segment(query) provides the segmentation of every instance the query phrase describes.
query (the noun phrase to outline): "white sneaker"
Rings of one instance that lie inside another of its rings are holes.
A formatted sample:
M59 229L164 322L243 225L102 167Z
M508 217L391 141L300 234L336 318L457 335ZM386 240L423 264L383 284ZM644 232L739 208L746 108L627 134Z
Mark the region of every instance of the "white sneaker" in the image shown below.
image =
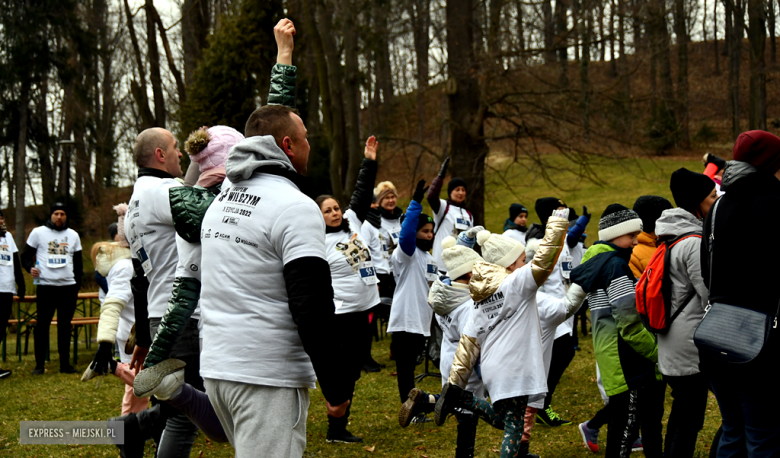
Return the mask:
M135 377L134 384L134 393L136 397L143 398L154 395L157 399L164 401L170 399L175 393L184 383L184 369L186 363L177 359L168 359L150 368L144 369Z

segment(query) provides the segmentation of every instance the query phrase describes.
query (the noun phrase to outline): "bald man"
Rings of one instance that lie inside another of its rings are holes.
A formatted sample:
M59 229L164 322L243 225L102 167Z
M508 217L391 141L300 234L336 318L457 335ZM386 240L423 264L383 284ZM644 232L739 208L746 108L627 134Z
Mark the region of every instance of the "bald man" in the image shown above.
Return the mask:
M182 177L180 159L182 155L177 146L177 141L171 132L160 128L149 128L140 133L136 139L133 148L133 156L139 169L125 222L125 229L136 269L136 280L133 285L136 304L136 326L137 342L131 366L140 370L166 308L172 290L178 258L173 221L169 198L169 188L184 185L176 179ZM184 415L177 413L168 417L163 435L158 448L158 456L162 458L173 456L189 456L198 430ZM200 310L196 309L172 355L186 362L185 381L203 392L203 382L199 375L199 344L198 325ZM144 279L149 281L146 293L146 308L139 298L143 299Z

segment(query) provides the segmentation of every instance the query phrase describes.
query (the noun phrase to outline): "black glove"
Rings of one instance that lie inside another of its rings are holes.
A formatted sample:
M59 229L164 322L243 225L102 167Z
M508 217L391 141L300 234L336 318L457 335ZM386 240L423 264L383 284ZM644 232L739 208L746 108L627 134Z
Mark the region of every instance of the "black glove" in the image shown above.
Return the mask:
M588 210L586 206L583 206L583 216L586 216L590 221L592 214L588 213Z
M413 200L418 202L422 204L422 201L424 196L428 189L429 188L425 186L426 181L423 179L418 182L413 196Z
M708 154L705 166L710 163L711 163L715 164L718 168L720 170L724 168L726 164L725 160L717 156L712 154Z
M447 157L444 161L441 167L440 171L438 175L439 177L444 178L446 175L450 160L450 157Z
M116 371L117 365L117 361L114 359L112 350L113 346L110 342L101 342L92 363L90 365L90 369L95 372L102 375L108 372L112 374Z

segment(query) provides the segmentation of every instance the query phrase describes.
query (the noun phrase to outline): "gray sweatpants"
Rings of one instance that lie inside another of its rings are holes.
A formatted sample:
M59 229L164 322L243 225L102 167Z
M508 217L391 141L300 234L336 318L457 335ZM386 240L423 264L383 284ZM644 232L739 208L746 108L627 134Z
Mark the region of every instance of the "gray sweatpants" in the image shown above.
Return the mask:
M306 448L306 426L309 403L309 393L307 388L279 388L206 378L204 382L212 405L238 458L258 456L258 451L262 450L262 456L269 458L301 458Z

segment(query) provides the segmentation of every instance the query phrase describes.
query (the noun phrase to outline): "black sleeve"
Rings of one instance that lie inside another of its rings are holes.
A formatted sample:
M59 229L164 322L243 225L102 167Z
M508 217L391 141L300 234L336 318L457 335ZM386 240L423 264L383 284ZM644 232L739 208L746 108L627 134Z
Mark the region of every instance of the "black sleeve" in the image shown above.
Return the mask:
M18 253L14 253L13 256L14 276L17 287L17 295L20 297L24 297L26 293L26 286L24 277L21 268L21 264L20 259Z
M25 245L25 248L21 256L21 264L23 268L29 272L35 265L35 258L37 249L29 245Z
M314 257L303 257L285 264L283 272L289 301L289 308L305 350L310 358L324 396L331 405L339 405L351 398L353 384L349 377L349 367L332 334L346 331L334 329L332 323L335 312L329 264L323 259Z
M73 253L73 270L74 276L76 283L77 288L80 289L83 279L84 274L83 267L83 263L82 250Z
M710 290L710 262L709 239L711 232L712 216L712 212L710 211L705 219L704 218L700 254L701 275L705 285Z
M355 188L350 201L350 209L354 211L360 220L360 223L364 222L370 209L373 198L373 190L377 173L377 161L364 158L362 164L357 180Z
M149 348L152 342L150 330L150 324L148 314L148 302L147 293L149 284L148 280L145 276L141 264L137 259L132 258L135 275L131 281L131 287L134 298L134 307L136 338L136 345L145 348Z

